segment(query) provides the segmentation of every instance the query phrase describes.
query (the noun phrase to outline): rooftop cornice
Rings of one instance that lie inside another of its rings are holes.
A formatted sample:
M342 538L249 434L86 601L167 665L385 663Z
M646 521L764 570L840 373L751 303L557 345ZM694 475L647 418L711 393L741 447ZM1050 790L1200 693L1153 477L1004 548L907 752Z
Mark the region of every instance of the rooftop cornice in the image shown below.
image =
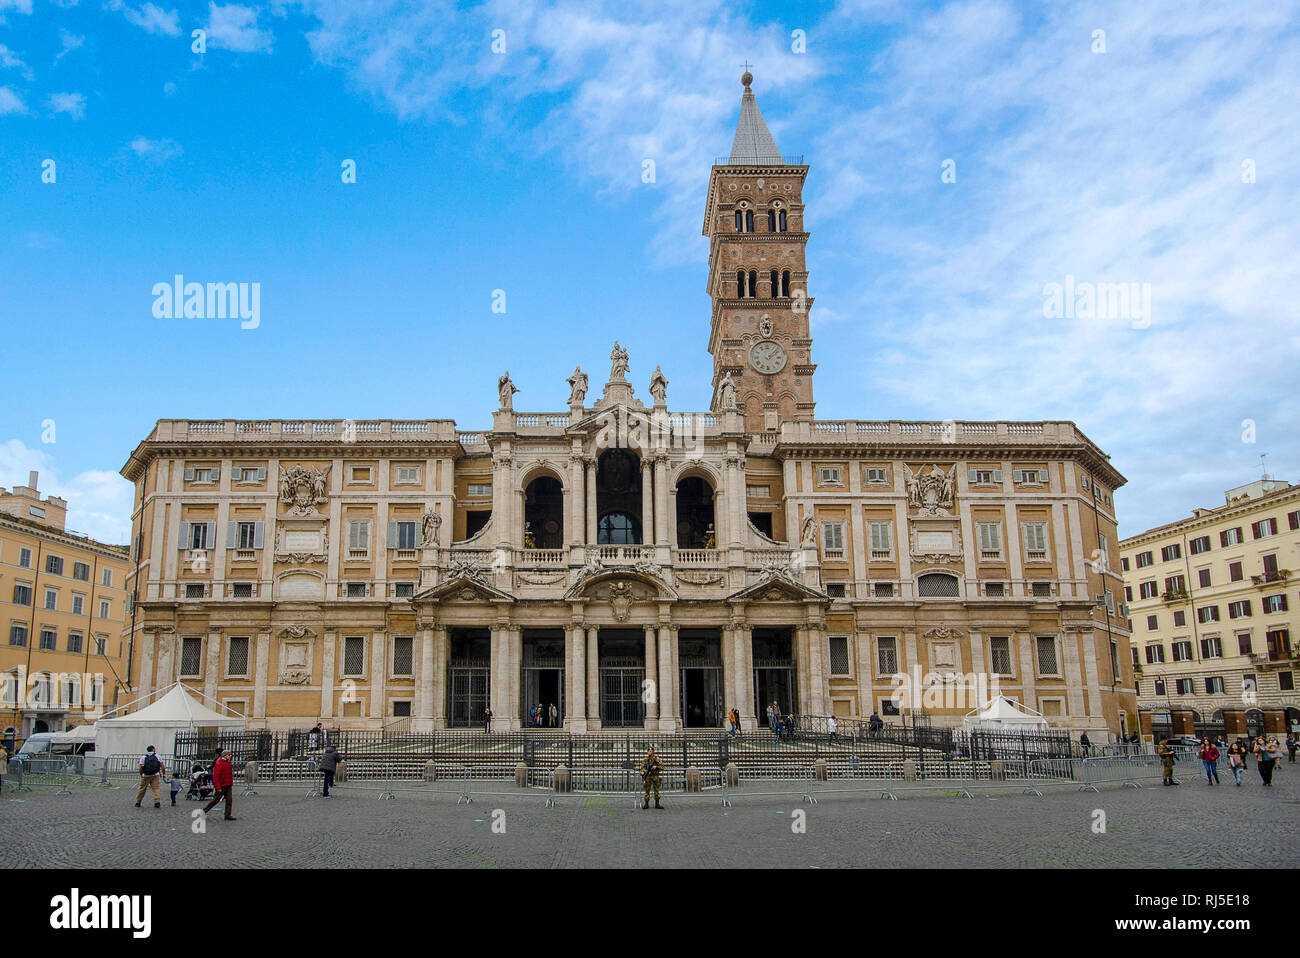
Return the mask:
M126 546L118 546L100 542L93 539L54 529L44 525L6 514L0 512L0 527L25 533L70 547L86 549L104 557L128 562L129 554Z
M1199 516L1191 516L1155 527L1121 540L1118 544L1122 550L1127 546L1164 539L1173 534L1210 527L1220 522L1244 516L1254 511L1269 508L1291 500L1300 500L1300 485L1294 485L1286 489L1275 491L1264 496L1218 507Z

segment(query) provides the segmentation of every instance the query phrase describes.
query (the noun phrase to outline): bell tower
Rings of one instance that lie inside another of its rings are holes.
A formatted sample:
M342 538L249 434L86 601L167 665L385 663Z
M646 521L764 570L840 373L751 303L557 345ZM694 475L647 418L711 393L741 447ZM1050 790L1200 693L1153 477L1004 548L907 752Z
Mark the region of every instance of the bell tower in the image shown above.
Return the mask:
M712 303L709 349L714 365L712 408L717 412L721 402L719 385L729 373L747 430L777 430L781 421L812 420L814 411L810 324L811 297L808 293L802 189L808 170L801 157L781 156L751 91L752 74L745 70L740 116L729 158L720 158L712 168L702 233L710 238L708 290Z

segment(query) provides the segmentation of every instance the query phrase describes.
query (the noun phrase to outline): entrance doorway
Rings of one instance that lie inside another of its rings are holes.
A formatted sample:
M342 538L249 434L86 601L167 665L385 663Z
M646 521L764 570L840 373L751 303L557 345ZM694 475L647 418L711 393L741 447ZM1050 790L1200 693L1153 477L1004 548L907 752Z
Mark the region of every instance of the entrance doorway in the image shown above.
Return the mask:
M447 686L447 719L449 727L482 727L484 711L489 704L490 646L490 632L485 629L452 629L450 635L450 651Z
M564 700L565 658L565 644L563 630L523 630L520 718L523 727L562 727L566 705ZM540 724L530 724L531 712L540 705L542 710ZM551 724L550 711L553 704L557 709L555 725Z
M716 630L683 630L679 632L678 642L680 703L679 710L685 728L719 728L724 724L724 713L720 632Z
M643 727L645 717L643 694L645 675L645 644L644 633L638 630L620 630L600 629L598 636L598 678L600 719L603 728L620 727Z
M753 661L754 665L755 713L758 721L766 723L768 708L774 701L782 714L797 713L796 672L793 654L793 628L754 628L753 633Z

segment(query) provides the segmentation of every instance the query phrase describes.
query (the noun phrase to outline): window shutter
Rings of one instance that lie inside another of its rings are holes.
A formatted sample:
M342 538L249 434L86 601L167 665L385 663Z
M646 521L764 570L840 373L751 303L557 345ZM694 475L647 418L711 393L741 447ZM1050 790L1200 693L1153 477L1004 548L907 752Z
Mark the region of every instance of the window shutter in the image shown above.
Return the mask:
M228 522L226 548L234 550L237 546L238 523L232 521Z
M369 550L369 521L361 521L359 524L359 536L361 541L359 548Z
M359 523L350 520L347 524L347 545L348 549L359 549L358 541L359 537L358 528Z
M191 523L182 520L179 525L179 532L178 541L180 549L185 550L190 547L191 539Z
M1228 543L1227 535L1226 531L1221 531L1220 534L1221 547L1227 547Z
M1015 469L1013 471L1013 482L1019 483L1027 480L1028 473L1025 470Z
M211 479L215 482L220 480L221 474L221 468L219 465L212 468L211 473Z
M258 549L262 549L264 544L264 539L265 523L261 521L255 522L254 543L254 548Z
M394 521L390 521L387 525L387 548L394 549L398 547L398 523Z
M256 471L256 477L258 481L264 481L266 478L266 467L258 467Z
M205 547L209 548L213 548L215 544L216 538L217 525L215 521L205 523L207 527L206 532Z
M184 471L183 477L185 481L192 481L194 478L194 474L195 470L191 467L186 467Z
M993 475L994 481L1000 483L1003 481L1003 474L1001 469L993 469Z
M976 470L972 469L968 469L968 475L967 473L968 483L976 483Z

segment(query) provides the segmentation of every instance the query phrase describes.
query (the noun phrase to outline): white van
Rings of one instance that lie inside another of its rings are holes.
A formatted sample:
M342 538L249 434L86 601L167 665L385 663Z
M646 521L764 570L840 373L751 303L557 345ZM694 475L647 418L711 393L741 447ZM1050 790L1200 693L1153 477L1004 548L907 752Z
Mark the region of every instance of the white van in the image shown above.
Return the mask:
M59 771L69 764L73 764L77 772L83 771L86 753L93 752L95 743L95 730L93 724L62 732L35 733L26 739L14 758L24 764L24 771L35 773L51 771Z

